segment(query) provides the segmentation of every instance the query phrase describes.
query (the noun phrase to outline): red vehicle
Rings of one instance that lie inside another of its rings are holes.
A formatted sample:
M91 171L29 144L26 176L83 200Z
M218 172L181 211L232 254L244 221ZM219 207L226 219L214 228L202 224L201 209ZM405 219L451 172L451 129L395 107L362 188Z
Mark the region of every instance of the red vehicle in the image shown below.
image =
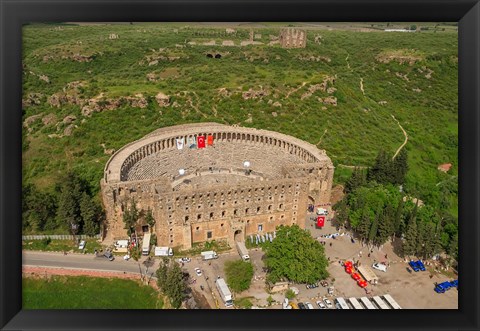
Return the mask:
M354 273L353 272L352 277L355 281L359 281L361 278L361 277L358 273Z
M350 267L346 267L345 270L348 274L351 274L352 272L352 268Z
M365 280L358 280L357 283L361 288L363 288L367 287L367 283L368 284Z
M353 265L352 261L347 261L344 263L345 267L350 267L350 269Z

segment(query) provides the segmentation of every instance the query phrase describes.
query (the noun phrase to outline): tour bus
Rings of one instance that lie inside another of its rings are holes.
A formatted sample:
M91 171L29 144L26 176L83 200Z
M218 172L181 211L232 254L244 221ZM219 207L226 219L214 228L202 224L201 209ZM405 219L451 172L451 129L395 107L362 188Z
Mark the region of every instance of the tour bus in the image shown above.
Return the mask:
M341 297L339 297L334 300L336 309L350 309L348 305L345 300Z
M377 307L377 308L382 309L390 309L390 308L379 296L375 296L372 298Z
M348 299L348 300L355 310L356 309L364 309L364 307L360 304L356 298L352 297Z
M361 297L360 300L367 310L368 309L376 309L375 307L367 297Z
M388 294L384 294L383 297L387 303L392 307L390 308L397 309L402 309L400 305Z

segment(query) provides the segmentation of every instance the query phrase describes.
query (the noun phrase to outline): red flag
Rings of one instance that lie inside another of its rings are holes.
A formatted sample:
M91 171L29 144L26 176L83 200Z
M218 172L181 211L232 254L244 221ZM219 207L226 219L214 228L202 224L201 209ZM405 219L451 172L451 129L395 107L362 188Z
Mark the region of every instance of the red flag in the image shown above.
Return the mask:
M325 216L318 216L317 219L317 227L323 227L325 222Z
M212 144L213 146L213 137L212 135L208 135L207 138L207 144L211 146Z
M197 139L197 147L200 148L205 148L205 136L198 136Z

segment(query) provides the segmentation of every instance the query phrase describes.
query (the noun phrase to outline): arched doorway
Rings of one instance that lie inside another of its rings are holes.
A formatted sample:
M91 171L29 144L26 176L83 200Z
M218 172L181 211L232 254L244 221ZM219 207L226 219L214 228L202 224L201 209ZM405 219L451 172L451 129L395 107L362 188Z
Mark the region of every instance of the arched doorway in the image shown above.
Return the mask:
M234 232L234 240L235 242L239 241L240 242L244 242L244 235L243 231L239 229Z

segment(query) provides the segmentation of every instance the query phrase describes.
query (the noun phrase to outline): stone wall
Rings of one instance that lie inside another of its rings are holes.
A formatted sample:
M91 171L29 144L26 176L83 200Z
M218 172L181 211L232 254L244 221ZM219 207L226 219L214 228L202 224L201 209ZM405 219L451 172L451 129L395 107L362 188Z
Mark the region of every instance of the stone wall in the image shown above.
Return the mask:
M279 38L280 45L284 48L305 48L306 46L306 31L301 29L293 28L286 28L281 30Z

